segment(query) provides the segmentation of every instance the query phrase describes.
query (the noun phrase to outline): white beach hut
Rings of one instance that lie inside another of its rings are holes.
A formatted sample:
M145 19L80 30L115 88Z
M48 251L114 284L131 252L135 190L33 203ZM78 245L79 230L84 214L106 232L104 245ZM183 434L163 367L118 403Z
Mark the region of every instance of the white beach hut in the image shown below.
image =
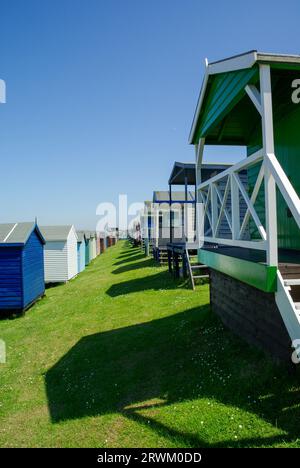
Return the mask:
M44 258L45 280L46 283L57 282L66 282L78 274L78 265L77 244L78 240L75 228L71 225L60 225L58 226L44 226L40 227L41 232L46 242L44 249Z
M96 238L96 232L94 231L88 231L90 238L89 246L90 252L89 250L90 260L91 260L95 259L97 255Z

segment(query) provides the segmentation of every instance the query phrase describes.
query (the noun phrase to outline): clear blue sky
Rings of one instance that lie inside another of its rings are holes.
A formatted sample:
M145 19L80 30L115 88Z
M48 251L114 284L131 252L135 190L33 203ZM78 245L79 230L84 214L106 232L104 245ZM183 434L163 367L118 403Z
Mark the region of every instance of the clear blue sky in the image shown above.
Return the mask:
M0 106L1 222L31 220L37 215L40 223L74 223L79 227L94 228L97 218L94 210L100 201L116 201L118 193L128 193L130 202L151 198L153 189L164 189L174 160L194 161L194 152L187 142L192 119L203 75L205 56L211 61L255 48L266 52L300 53L299 18L300 2L288 0L281 2L253 0L247 4L240 1L154 0L0 0L0 77L7 83L7 104ZM211 149L206 160L222 160L217 149ZM227 153L228 161L237 159L237 151Z

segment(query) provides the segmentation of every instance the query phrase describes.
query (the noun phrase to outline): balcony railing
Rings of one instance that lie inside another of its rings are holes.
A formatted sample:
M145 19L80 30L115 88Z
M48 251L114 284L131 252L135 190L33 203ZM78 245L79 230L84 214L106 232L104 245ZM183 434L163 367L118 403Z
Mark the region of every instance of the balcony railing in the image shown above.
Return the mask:
M277 248L277 222L276 191L268 190L268 184L274 183L282 195L293 217L300 229L300 199L274 154L264 155L262 149L221 173L197 186L198 202L203 203L203 217L199 224L199 232L204 234L198 236L201 241L225 245L248 248L270 252ZM252 166L257 166L257 175L250 195L240 176L243 171L248 171ZM254 205L264 181L265 190L263 194L264 198L263 202L265 223L264 225ZM251 219L254 224L258 235L256 240L249 235L249 225ZM227 223L229 235L227 238L220 236L220 228L223 222ZM276 256L268 255L267 257L273 259L272 264L276 263ZM274 194L267 199L270 193Z

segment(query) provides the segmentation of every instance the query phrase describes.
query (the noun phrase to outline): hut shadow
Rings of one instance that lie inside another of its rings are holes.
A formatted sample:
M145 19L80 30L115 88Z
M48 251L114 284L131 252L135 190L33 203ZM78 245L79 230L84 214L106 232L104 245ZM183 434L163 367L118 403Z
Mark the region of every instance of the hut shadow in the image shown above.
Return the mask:
M258 448L282 442L282 436L244 438L239 442L234 438L223 441L213 443L213 444L202 438L197 435L183 431L176 430L164 424L160 421L158 421L148 415L146 416L140 413L142 407L139 406L126 409L122 412L122 415L143 426L149 428L149 426L157 432L160 436L174 440L174 437L181 445L189 447L212 448L227 448L240 446L244 448L251 448L255 446ZM153 405L150 409L155 409L159 407L158 405Z
M145 409L157 409L182 402L210 398L227 405L244 409L285 432L285 434L263 438L256 437L239 440L240 446L261 446L277 442L294 440L300 437L299 418L299 389L291 391L292 385L296 383L296 376L290 376L280 367L276 368L262 353L255 351L223 329L218 320L210 314L209 306L201 306L161 319L84 337L46 373L45 382L51 421L55 423L84 417L118 413L140 424L149 426L161 435L174 438L191 447L205 447L211 445L196 433L191 433L166 425L155 417L155 411L145 415ZM220 382L211 380L211 371L216 368L221 372L235 377L225 385ZM213 446L225 447L238 445L235 439L217 442ZM214 350L216 346L224 348L223 354ZM268 394L264 394L267 386L269 382ZM273 381L275 370L278 379ZM257 404L253 404L253 399L257 399ZM221 359L215 362L216 355Z
M117 297L123 295L150 290L165 290L176 289L182 284L181 280L173 280L166 271L162 271L162 272L144 277L130 280L111 285L106 291L106 294L112 297ZM145 264L141 264L141 268L142 266Z
M135 253L135 254L128 257L127 256L124 258L120 260L118 260L115 264L114 262L114 266L124 265L124 264L132 262L139 260L144 259L146 258L144 254L142 253Z
M1 310L0 313L0 323L1 321L10 320L14 320L19 319L24 317L27 310L25 311L17 309L9 309L5 310Z
M4 309L0 310L0 322L3 320L14 320L19 319L25 317L26 313L27 313L32 309L33 309L35 305L39 304L42 300L46 298L46 291L45 289L45 293L37 299L24 309Z
M45 283L45 290L58 288L58 287L66 284L68 282L66 281L62 281L60 282L49 282Z
M149 267L156 266L154 260L152 259L147 258L145 261L134 264L129 263L128 265L125 265L118 268L112 271L113 274L121 274L129 271L136 270L143 268Z
M133 256L131 255L135 255L141 253L141 249L137 248L133 248L135 249L131 249L130 252L127 248L125 252L121 252L119 255L119 258L123 258Z

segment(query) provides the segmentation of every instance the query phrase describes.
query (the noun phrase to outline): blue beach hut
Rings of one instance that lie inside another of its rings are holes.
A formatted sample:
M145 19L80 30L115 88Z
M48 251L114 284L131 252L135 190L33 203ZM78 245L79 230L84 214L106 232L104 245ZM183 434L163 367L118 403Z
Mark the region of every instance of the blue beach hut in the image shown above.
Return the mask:
M78 242L77 243L78 266L78 273L82 272L85 268L86 264L86 239L85 234L81 231L77 231Z
M89 265L90 261L91 261L90 254L90 235L89 231L80 231L84 234L85 238L85 266Z
M37 225L33 222L25 222L27 223L5 224L0 224L0 312L4 310L25 310L44 294L45 289L44 276L44 256L43 252L45 241Z

